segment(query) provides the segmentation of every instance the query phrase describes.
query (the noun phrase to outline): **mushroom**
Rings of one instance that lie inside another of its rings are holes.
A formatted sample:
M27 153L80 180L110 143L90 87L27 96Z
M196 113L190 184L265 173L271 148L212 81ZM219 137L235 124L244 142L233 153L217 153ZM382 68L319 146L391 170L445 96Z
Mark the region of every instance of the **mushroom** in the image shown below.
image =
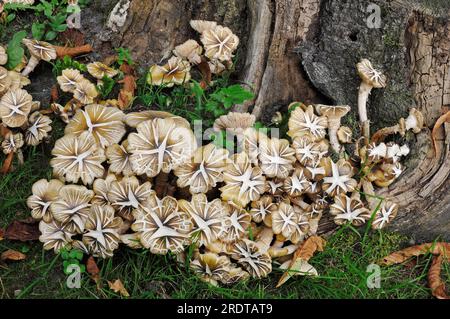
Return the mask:
M237 240L246 236L248 230L250 226L252 218L250 214L244 209L236 205L232 203L224 203L224 208L227 213L227 216L224 221L224 225L223 234L220 234L220 238L223 242L227 243L231 243Z
M23 136L22 133L19 133L15 134L12 132L8 132L5 137L1 144L2 148L4 154L16 153L20 151L21 148L24 144Z
M229 112L227 115L223 115L216 119L213 125L214 131L218 132L224 129L227 133L230 132L239 138L242 137L245 130L253 126L256 120L255 116L249 113Z
M88 63L87 68L88 72L95 78L99 80L101 80L105 77L112 78L118 74L118 71L100 62L99 62Z
M289 238L296 230L299 219L299 214L295 212L294 208L286 202L281 202L278 206L278 210L272 213L272 227L274 234L282 234L285 238Z
M258 157L260 153L261 147L260 149L260 144L263 140L268 139L267 135L260 131L252 127L247 127L243 132L243 137L240 146L243 152L247 153L252 164L258 164Z
M136 176L129 176L121 179L120 181L116 180L111 181L108 196L109 201L121 217L127 220L133 221L133 211L141 207L148 205L149 196L153 194L150 181L140 184Z
M66 135L56 141L55 146L52 151L53 158L51 159L50 164L53 168L55 174L60 177L64 177L67 182L77 183L80 178L84 184L92 184L95 178L103 176L104 170L105 170L101 163L106 160L103 149L98 147L93 136L86 132L85 132L78 136L71 134Z
M90 202L94 195L94 192L83 186L77 185L65 185L60 188L58 195L58 199L50 204L50 210L55 221L62 223L66 228L68 232L80 234L83 232L90 206Z
M11 83L11 78L9 75L9 74L8 70L0 66L0 97L10 89Z
M374 219L372 223L372 228L375 229L382 229L388 224L396 217L398 210L398 205L392 201L388 200L389 201L383 201L381 205L379 210L375 213L375 215Z
M5 94L4 94L0 100L0 118L5 125L14 128L19 127L26 123L28 115L30 112L32 104L32 96L26 91L22 89L18 89L14 90L10 90Z
M226 201L232 201L244 208L250 201L258 200L264 192L266 188L266 181L261 169L258 167L252 167L252 166L246 153L240 153L232 155L229 165L228 163L224 172L224 179L225 185L220 188L222 199Z
M289 141L285 139L272 138L270 139L264 139L260 144L260 153L259 155L260 167L266 176L271 177L285 178L289 176L290 173L293 169L293 164L296 159L294 155L295 151L289 145Z
M31 210L31 214L34 219L39 220L44 220L44 222L49 223L51 222L53 218L51 213L49 209L51 203L57 200L58 198L59 191L64 184L60 181L56 179L53 179L49 181L45 179L41 179L34 183L32 187L32 194L27 200L27 205Z
M231 262L227 256L220 256L214 253L208 252L202 254L197 254L194 260L190 262L190 267L195 273L199 274L202 281L209 283L217 287L218 282L223 282L227 276L230 269Z
M312 166L318 163L323 156L328 152L328 144L323 140L319 142L314 142L312 137L309 135L302 135L304 136L295 137L293 140L292 146L295 151L295 155L297 159L302 165L307 166Z
M289 130L287 134L292 138L294 138L298 136L309 135L313 138L313 141L318 141L324 138L326 134L326 130L328 123L327 118L322 116L318 116L314 114L314 108L310 105L304 110L300 107L296 108L292 113L288 121Z
M358 109L360 121L363 129L363 135L365 138L367 144L370 134L370 123L367 114L367 104L368 98L372 88L384 88L386 85L386 76L380 71L374 68L371 63L368 59L362 59L357 65L357 70L359 75L362 80L361 84L359 88L358 101Z
M272 223L271 217L272 213L278 209L277 204L273 202L272 196L264 195L260 199L256 201L252 201L251 206L250 213L254 222L259 223L264 222L265 226L271 227Z
M174 57L176 56L170 58L166 64L162 66L156 65L151 66L147 78L147 82L151 85L155 85L159 86L163 85L166 87L171 87L175 85L175 84L179 85L185 83L189 81L191 77L190 72L190 66L189 62L185 61L178 57Z
M181 211L187 214L191 219L193 223L193 228L191 233L194 237L193 241L199 246L209 244L218 239L224 229L224 222L227 216L227 214L220 199L216 199L210 202L209 203L205 194L194 194L190 202L183 200L179 200L178 204Z
M126 234L120 235L121 244L122 243L126 245L132 249L140 249L144 247L141 245L139 237L137 233L133 233L129 234Z
M69 68L63 70L61 75L57 77L57 81L60 87L63 92L67 92L74 93L77 83L84 79L79 70Z
M135 222L131 226L132 230L139 233L141 244L155 254L167 254L167 252L178 253L182 252L185 246L190 243L189 235L192 229L192 223L186 214L179 212L176 198L167 196L161 200L157 198L156 194L152 193L149 200L149 204L144 207L140 207L134 211Z
M81 79L80 81L75 84L75 88L73 94L74 94L74 98L84 105L91 104L95 101L94 100L98 95L97 89L96 89L95 85L90 82L89 80L85 79Z
M353 192L357 185L357 181L351 177L354 175L354 169L352 165L347 161L345 159L341 159L336 163L329 159L329 163L331 164L331 172L323 178L323 183L322 187L324 191L333 197L340 194L344 194L348 192Z
M386 157L387 155L387 147L385 143L376 144L375 142L370 144L367 147L366 156L367 154L367 160L371 163L376 163L380 161Z
M8 56L4 47L2 46L0 46L0 65L4 65L6 64L8 60Z
M330 174L332 170L331 169L331 158L327 157L322 157L319 161L315 163L314 162L312 166L306 166L303 171L305 176L310 180L313 181L322 181L325 176Z
M28 145L37 146L43 139L47 138L48 134L52 129L51 125L52 121L49 117L41 114L41 113L37 111L30 115L29 120L30 125L27 129L25 133L25 140Z
M351 109L350 106L346 105L332 106L319 104L318 107L322 116L326 116L328 120L328 133L330 141L330 144L336 153L341 153L341 147L338 138L337 132L341 125L341 118L345 116Z
M31 82L28 78L23 76L19 73L14 71L8 71L8 77L9 77L11 81L9 89L12 90L20 89L30 84Z
M112 257L113 251L119 247L120 237L118 231L122 224L122 221L120 217L114 217L114 209L108 205L102 206L96 205L92 205L86 219L85 226L85 232L82 238L83 243L88 249L94 257L98 257L105 258Z
M86 105L84 109L78 109L75 114L75 115L65 128L65 134L73 134L79 137L83 132L87 132L93 136L98 144L103 148L116 143L119 143L126 132L125 126L122 120L123 120L124 115L122 111L115 107L108 107L97 104Z
M406 132L406 125L405 120L404 118L400 118L399 122L395 125L390 127L382 128L373 134L372 139L373 142L379 142L383 141L386 136L393 134L400 133L401 136L404 136Z
M109 205L111 204L108 197L108 193L111 187L111 183L117 179L116 175L112 174L108 174L105 179L97 178L93 183L93 190L95 194L91 202L91 204L100 205L100 206L105 205Z
M250 276L250 274L246 271L239 267L235 267L233 263L226 274L225 278L220 281L224 284L229 285L247 280Z
M272 270L272 260L270 256L267 252L262 252L256 243L246 239L244 239L237 242L234 246L232 258L236 260L238 264L242 265L245 270L249 272L252 277L257 278L263 278L267 276Z
M193 64L200 64L202 60L201 59L201 55L203 51L202 47L199 45L197 41L190 39L183 43L183 44L176 46L174 50L173 51L174 55L180 58L185 59L186 59Z
M413 108L411 109L410 110L409 115L405 120L405 127L406 131L411 130L416 134L420 133L421 129L423 128L424 122L424 118L421 112L414 108Z
M364 206L360 199L353 197L349 197L344 194L341 194L335 197L335 201L330 207L330 212L334 217L335 224L342 225L348 222L352 223L355 226L360 226L370 219L371 215L369 210L366 208Z
M75 233L68 231L67 227L61 223L55 220L53 220L48 223L42 220L39 224L39 230L41 234L38 240L43 243L43 247L45 250L49 250L53 249L55 253L59 253L62 248L64 248L70 244L72 240L71 238Z
M26 38L21 41L28 49L30 53L30 60L25 68L22 72L22 76L27 76L35 69L41 59L48 62L57 58L56 50L52 45L46 42L34 40L26 39Z
M292 175L285 179L284 181L283 190L291 197L296 197L300 196L306 192L311 186L311 184L305 176L304 174L304 170L300 168L296 168Z
M190 22L190 26L196 31L199 33L202 33L208 30L214 29L217 25L218 24L214 21L196 20L191 20Z
M126 149L128 145L128 141L126 140L119 144L112 144L106 148L105 154L108 160L109 167L109 171L113 173L120 174L127 176L133 175L133 172L130 159L130 155Z
M188 187L192 194L201 193L205 193L217 185L217 183L223 181L223 172L228 162L228 150L216 148L214 144L209 144L196 149L190 159L186 161L174 169L174 174L178 177L177 184L179 188Z
M226 61L230 61L233 57L233 53L237 48L239 44L239 38L227 27L217 25L215 28L209 28L204 30L201 34L201 42L203 43L205 50L205 56L212 60Z
M281 196L283 192L284 179L273 179L271 180L266 180L267 188L266 192L275 197L276 196Z
M196 141L193 132L185 127L181 127L171 118L164 119L158 118L156 119L143 122L137 126L137 133L132 133L128 135L128 144L127 151L131 154L130 159L134 172L139 175L145 174L149 177L153 177L157 175L161 172L168 173L175 167L182 163L189 158L196 147Z
M146 110L138 112L133 112L126 114L124 118L124 122L129 126L135 129L140 123L157 118L170 118L174 120L178 126L184 127L190 129L191 126L187 120L179 116L176 116L168 112L163 111L151 110Z
M350 128L346 126L342 126L338 128L337 134L338 140L340 143L347 144L351 143L352 139L352 133L353 135L351 128Z

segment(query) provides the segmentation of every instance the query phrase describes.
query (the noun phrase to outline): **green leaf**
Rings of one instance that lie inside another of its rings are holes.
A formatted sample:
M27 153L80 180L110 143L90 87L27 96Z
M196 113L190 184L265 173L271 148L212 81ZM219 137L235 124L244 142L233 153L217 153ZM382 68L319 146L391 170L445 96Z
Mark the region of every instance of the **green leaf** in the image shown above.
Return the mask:
M45 39L46 41L50 41L54 40L57 36L57 33L53 31L48 31L45 35Z
M40 23L36 22L32 24L32 34L33 38L37 40L41 40L45 33L45 28L46 28L44 23Z
M12 14L8 14L6 18L6 23L10 23L11 22L16 18L16 14L14 13L10 13Z
M106 98L112 91L116 83L117 82L113 79L106 76L104 76L102 80L103 83L102 84L97 86L97 89L102 98Z
M132 59L129 49L124 48L120 47L121 48L116 49L116 51L118 55L118 64L121 65L125 63L125 62L130 66L134 64L134 62Z
M83 258L83 252L77 249L72 249L69 255L70 255L70 257L78 260L82 260Z
M21 63L23 55L24 55L24 50L21 45L21 43L22 39L26 37L27 33L23 30L14 34L7 47L8 63L6 64L6 68L10 70L14 68L20 63Z

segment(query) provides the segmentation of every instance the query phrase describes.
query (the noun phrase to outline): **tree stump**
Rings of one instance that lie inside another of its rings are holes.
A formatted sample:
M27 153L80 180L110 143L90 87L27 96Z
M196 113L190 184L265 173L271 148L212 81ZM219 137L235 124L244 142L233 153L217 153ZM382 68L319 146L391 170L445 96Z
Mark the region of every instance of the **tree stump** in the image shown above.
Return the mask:
M381 196L390 197L400 205L400 214L390 228L420 240L432 240L438 236L450 240L450 175L449 124L440 129L437 143L442 152L436 157L432 145L431 130L436 120L450 103L450 3L438 0L428 1L424 6L423 1L393 0L202 0L120 0L119 5L125 7L124 23L113 30L106 26L111 12L117 4L118 0L98 0L83 13L84 32L100 56L111 54L114 47L128 47L141 66L145 67L169 57L175 45L198 35L188 26L191 19L213 20L232 29L241 38L237 68L238 79L252 88L256 97L252 102L234 107L239 111L250 111L259 117L268 117L278 110L286 110L286 105L293 101L349 104L353 110L350 117L357 118L356 110L359 81L354 65L362 58L367 58L384 71L389 78L387 89L376 90L371 94L368 110L373 130L395 124L400 117L406 117L410 108L415 107L424 113L427 127L418 135L406 135L406 141L412 149L406 163L407 168L399 180L387 189L379 192ZM370 22L373 4L380 9L381 26L377 28ZM322 228L327 229L326 220Z

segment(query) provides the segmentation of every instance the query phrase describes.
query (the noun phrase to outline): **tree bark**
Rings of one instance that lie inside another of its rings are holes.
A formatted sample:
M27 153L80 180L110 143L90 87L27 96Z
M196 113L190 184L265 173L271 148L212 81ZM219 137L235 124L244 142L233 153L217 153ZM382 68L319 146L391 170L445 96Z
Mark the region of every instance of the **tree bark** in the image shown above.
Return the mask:
M84 20L86 38L91 40L100 56L109 55L114 47L128 47L141 66L145 67L169 57L175 45L198 35L188 26L191 19L213 20L232 29L242 39L238 53L237 73L239 80L250 85L256 97L253 102L235 106L238 111L251 111L266 121L278 110L286 111L286 105L296 100L306 103L334 103L351 105L353 110L346 124L354 124L356 117L357 93L360 82L355 70L355 64L362 58L368 58L386 73L389 79L387 88L374 90L370 98L368 111L373 130L395 124L400 117L406 117L410 108L415 107L422 111L426 120L426 127L419 135L407 134L406 141L412 150L406 162L407 169L398 181L385 190L379 192L381 196L390 197L401 205L400 213L391 228L421 240L430 240L440 236L444 239L450 240L450 174L449 129L448 125L440 129L437 143L442 150L439 157L434 156L430 131L445 107L450 105L450 5L443 2L438 10L415 1L399 0L203 0L131 0L124 24L115 32L105 26L109 14L118 0L97 0L89 10ZM371 28L368 22L371 14L369 6L372 2L381 9L381 28ZM327 229L327 220L323 219L322 230Z

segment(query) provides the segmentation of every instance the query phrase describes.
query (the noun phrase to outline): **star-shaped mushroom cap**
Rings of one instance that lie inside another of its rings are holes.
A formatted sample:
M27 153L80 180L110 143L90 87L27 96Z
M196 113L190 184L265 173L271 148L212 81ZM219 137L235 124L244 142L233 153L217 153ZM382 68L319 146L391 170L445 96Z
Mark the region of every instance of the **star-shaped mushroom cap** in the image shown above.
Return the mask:
M254 222L259 223L264 222L265 226L271 227L272 223L272 219L271 215L278 209L278 205L273 202L272 196L264 195L260 199L256 201L252 201L251 206L250 213Z
M63 92L69 92L73 93L75 91L77 83L84 79L79 70L78 70L70 68L63 70L61 75L57 77L57 81L60 87Z
M197 254L194 260L190 262L190 267L193 271L199 275L202 280L211 284L217 286L218 282L223 282L227 277L227 275L230 269L231 262L227 256L220 256L214 253L208 252L202 254Z
M223 172L228 162L228 156L229 152L225 149L220 148L216 148L214 144L208 144L197 149L189 160L187 160L178 167L174 169L174 174L178 177L177 184L181 188L189 186L189 189L192 194L201 193L205 193L215 186L219 182L223 182Z
M109 201L121 217L131 221L133 220L133 211L138 208L148 205L148 201L151 194L153 193L150 182L146 182L140 185L139 180L135 176L123 177L121 181L115 180L110 183L110 189L108 192L108 197Z
M127 125L135 129L140 123L158 118L171 118L176 122L177 126L184 127L190 129L191 126L187 120L179 116L174 115L168 112L163 111L151 110L144 110L146 111L133 112L126 114L124 120Z
M258 245L255 242L245 239L237 242L234 247L232 258L236 260L245 270L249 272L252 277L257 278L262 278L267 276L272 270L272 260L270 256L267 252L262 252Z
M43 60L48 62L57 58L56 50L55 49L52 45L48 43L43 41L34 40L26 39L26 38L22 40L22 42L28 49L31 55L35 57L40 60Z
M205 29L201 35L201 42L203 43L205 50L205 56L212 60L229 61L232 59L234 51L236 50L239 44L239 39L229 28L218 25L214 28Z
M41 233L39 241L43 243L43 247L45 250L49 250L53 249L55 253L59 253L60 250L70 244L72 241L71 237L76 234L69 231L67 227L58 221L54 220L48 223L42 220L39 224L39 229Z
M61 187L58 196L58 200L54 201L50 204L50 209L54 219L55 220L63 224L67 229L67 231L80 234L82 233L85 227L85 222L89 212L90 202L94 195L94 192L83 186L77 185L66 185Z
M108 160L109 167L109 171L116 174L121 174L127 176L133 175L133 172L130 159L130 155L126 149L128 145L128 141L126 139L121 145L117 144L113 144L107 147L105 153Z
M355 174L355 169L349 162L344 159L340 159L336 164L330 159L332 158L327 158L327 162L331 165L331 169L329 174L323 178L323 190L331 196L335 196L340 194L349 192L353 192L357 185L357 181L351 177Z
M76 82L75 87L73 93L74 98L84 105L91 104L95 101L94 100L98 95L97 89L96 89L95 85L90 82L89 80L85 79L81 79L80 81Z
M252 166L246 153L239 153L233 155L230 162L227 166L224 172L224 179L225 185L220 188L222 199L226 201L232 201L244 208L250 201L258 200L265 191L266 187L266 180L260 167L252 167Z
M52 221L53 217L49 208L52 202L56 201L58 198L59 191L64 185L60 180L54 179L48 181L45 179L41 179L33 184L32 189L32 194L27 200L27 205L31 210L31 214L34 219L39 220L44 220L44 222L49 223Z
M194 64L198 64L201 63L201 55L203 50L201 46L199 45L197 41L190 39L183 43L183 44L176 46L174 50L173 51L174 55L183 59L185 59L189 61Z
M4 154L16 153L24 144L23 136L22 133L19 133L15 134L12 132L8 132L5 137L5 138L1 144L2 148Z
M245 130L253 126L256 120L255 116L249 113L229 112L227 115L223 115L216 119L213 125L213 129L216 131L226 130L238 136L242 135Z
M85 232L83 235L82 240L84 244L93 255L95 257L99 257L103 258L112 257L113 251L119 247L120 237L118 231L122 224L122 221L120 217L114 217L114 208L108 205L104 206L92 205L86 219L85 226Z
M396 217L398 210L398 205L390 200L386 200L388 201L383 201L380 207L380 208L376 213L372 224L372 228L375 229L382 229L387 225Z
M251 223L252 218L250 214L244 209L231 202L229 203L223 203L223 204L228 216L224 219L225 227L220 239L226 243L231 243L236 241L246 236Z
M300 107L298 107L292 112L290 117L288 123L289 130L287 134L291 137L294 138L298 136L309 135L313 138L313 141L318 141L324 138L326 134L326 129L328 125L327 117L322 116L318 116L314 114L314 108L310 105L304 110Z
M11 78L7 69L0 67L0 97L10 89L11 83Z
M92 204L101 205L99 206L105 205L109 205L111 204L108 197L108 192L110 191L111 185L112 182L117 180L117 179L116 175L112 174L108 174L105 179L97 178L93 183L93 190L95 194L95 195L91 202Z
M84 132L88 132L93 135L99 145L103 148L116 143L119 143L126 132L125 125L123 122L124 115L122 111L115 107L108 107L97 104L91 104L82 109L78 109L74 117L65 128L65 134L69 134L72 133L78 136Z
M289 141L284 139L272 138L261 141L260 146L260 152L259 157L260 167L266 176L273 178L273 177L284 178L288 177L290 173L293 169L293 165L296 159L294 155L295 151L289 145Z
M1 97L0 102L0 118L5 125L14 128L19 127L26 123L29 112L30 114L32 103L32 96L26 91L22 89L17 89L15 90L10 90Z
M302 165L307 166L313 166L319 162L321 158L325 156L328 152L329 144L323 140L319 142L314 142L314 139L309 135L305 135L294 138L292 145L292 147L295 151L295 155L297 159Z
M364 82L376 88L382 88L386 86L386 77L381 71L377 70L372 66L371 62L367 59L362 59L357 65L357 70L359 75L363 82Z
M209 203L205 194L194 194L190 202L183 200L179 200L179 206L180 210L186 213L192 220L194 225L192 231L193 241L200 246L214 242L225 228L224 221L226 219L227 215L226 211L220 199L216 199L210 202Z
M175 85L175 84L179 85L185 83L189 81L191 77L190 72L190 63L176 56L170 58L166 64L162 66L156 65L151 66L149 72L147 79L147 82L152 85L163 85L167 87L171 87Z
M0 46L0 65L4 65L6 64L8 60L8 56L6 52L6 51L3 46Z
M100 62L98 62L88 63L87 68L88 72L95 78L99 80L102 80L105 76L109 78L112 78L118 74L118 71Z
M98 147L94 138L89 132L85 132L78 136L72 134L66 135L56 141L54 149L52 151L53 158L51 159L50 164L53 168L55 174L69 182L77 183L80 178L84 184L92 184L95 178L103 176L104 170L102 164L106 159L103 149Z
M292 175L285 179L284 181L283 190L291 197L295 197L300 196L307 192L308 190L311 186L311 184L304 174L304 170L300 168L296 168Z
M134 213L136 221L131 226L132 230L139 233L141 244L155 254L165 254L169 251L173 253L179 253L183 251L185 247L190 241L190 233L192 229L192 223L189 217L184 213L179 212L177 201L174 197L165 197L161 200L157 198L156 193L150 196L149 204L145 207L138 208Z
M349 222L356 226L360 226L370 219L371 215L369 209L365 208L361 200L357 198L351 198L343 194L339 194L341 195L335 197L335 202L330 207L330 213L335 216L334 220L336 224L341 225Z
M51 125L52 121L49 117L41 114L41 113L37 111L30 115L29 120L30 125L27 129L25 133L25 140L28 145L36 146L45 138L49 135L48 134L52 129Z
M153 177L157 175L161 172L168 173L175 167L189 158L196 147L196 141L192 131L184 127L177 126L176 122L172 119L168 118L163 119L157 118L157 119L146 121L138 125L137 129L137 133L132 133L128 135L128 144L127 151L132 154L130 158L134 173L141 175L145 174L149 177Z
M291 205L285 202L281 202L278 206L278 209L272 213L272 227L274 234L280 234L287 238L288 238L295 232L299 222L300 216L294 209Z

